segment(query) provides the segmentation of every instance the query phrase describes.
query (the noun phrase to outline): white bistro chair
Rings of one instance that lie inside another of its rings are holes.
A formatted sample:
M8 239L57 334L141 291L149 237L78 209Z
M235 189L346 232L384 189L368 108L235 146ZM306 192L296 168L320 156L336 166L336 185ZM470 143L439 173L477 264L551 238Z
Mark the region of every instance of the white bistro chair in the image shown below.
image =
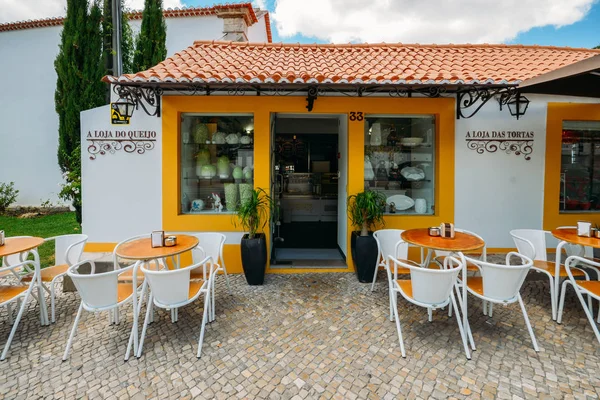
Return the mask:
M47 242L54 241L55 245L55 265L41 269L40 276L44 290L50 294L51 304L51 322L55 323L55 287L59 279L63 278L67 273L69 267L79 262L84 249L85 244L89 236L82 234L71 234L47 238L43 241ZM30 274L21 278L24 281L30 281L34 277Z
M140 286L137 280L137 274L133 271L132 278L133 282L119 282L119 274L138 268L138 263L125 268L96 274L94 261L84 260L70 267L66 274L72 279L81 298L81 302L71 331L63 357L63 361L67 359L83 309L90 312L112 311L133 301L133 324L126 352L125 361L129 358L132 342L135 350L138 343L138 310L137 303ZM86 264L91 264L91 270L89 274L80 273L79 268ZM145 285L141 285L140 299L144 296Z
M220 268L224 273L229 293L231 294L231 288L229 279L226 268L223 254L223 250L226 238L224 234L212 232L204 232L191 234L199 239L199 244L192 252L193 264L201 263L207 256L211 258L212 263L217 264L217 268ZM204 279L203 272L201 268L191 271L191 279ZM214 287L213 289L213 296L214 294Z
M202 295L204 296L204 305L197 353L197 357L200 358L207 319L210 319L212 315L211 306L211 288L216 272L220 269L215 265L211 261L209 256L200 262L184 268L160 271L148 269L143 266L141 268L150 287L150 299L147 308L139 346L137 353L137 357L141 356L146 333L152 308L152 304L157 307L165 309L175 309L192 303ZM196 268L201 268L203 272L203 280L192 280L191 273Z
M393 274L390 275L390 286L392 290L392 304L402 356L406 357L401 328L398 314L397 293L401 294L406 300L418 306L432 310L453 305L465 353L467 358L472 358L468 347L466 334L464 330L459 308L453 291L463 264L457 259L451 256L445 257L443 269L424 268L407 262L398 260L390 256L389 261ZM404 268L410 271L410 280L398 280L398 274L399 268Z
M511 235L519 253L532 260L534 265L531 267L534 271L544 273L549 278L552 312L552 319L556 321L557 315L557 311L559 284L560 278L567 278L568 276L564 265L560 265L558 275L556 272L556 262L548 261L547 254L546 236L552 234L547 231L531 229L518 229L510 231ZM572 268L571 273L576 277L583 277L587 280L590 280L587 274L584 270L577 268ZM568 250L573 251L573 249Z
M480 276L471 276L467 278L467 289L470 294L488 303L506 305L518 302L520 306L525 322L526 326L531 338L535 351L539 351L536 339L520 294L520 290L530 269L534 263L530 258L515 252L511 252L507 254L505 264L496 264L474 259L466 259L474 264L480 269ZM520 264L511 264L512 256L520 259Z
M22 263L27 260L30 253L31 252L27 251L26 252L11 254L2 258L0 265L1 272L0 273L0 279L6 278L17 279L19 282L23 276L29 274L33 269L27 264ZM13 310L12 308L13 302L6 303L7 309L9 324L13 325ZM15 239L19 238L29 238L33 236L12 236L10 237ZM32 295L37 301L38 299L34 291ZM20 304L18 300L16 303L18 309ZM9 266L12 268L4 268Z
M33 295L32 291L36 284L37 273L35 269L36 265L34 261L24 261L13 265L3 265L0 269L0 274L11 273L15 273L15 269L28 271L32 271L33 279L26 285L0 285L0 307L7 306L9 313L10 322L12 323L12 309L8 306L16 303L19 309L8 338L1 355L0 360L5 360L19 323L25 310L30 295Z
M135 263L131 260L126 260L122 263L118 255L118 249L122 246L130 242L138 239L149 238L150 234L143 234L128 238L118 243L113 250L113 266L114 270L120 270L118 277L119 283L132 283L134 270L136 274L137 283L144 282L145 278L141 268L127 268ZM164 259L153 259L148 261L148 265L149 265L158 270L167 269L167 261ZM110 319L109 318L110 323L119 324L120 318L119 309L115 308L109 315ZM137 304L137 313L140 313L142 305L144 299L140 296L140 300ZM172 260L175 266L176 260ZM153 314L151 320L151 323L153 320Z
M565 280L562 286L562 291L560 299L557 322L561 324L565 298L566 287L569 283L573 287L578 298L591 325L597 339L600 343L600 333L593 318L592 310L588 301L587 305L582 295L587 295L589 300L590 297L600 301L600 281L589 281L575 280L575 277L573 273L573 266L575 265L588 266L596 268L600 268L600 262L597 260L592 260L579 256L569 256L565 262L565 268L568 276L568 280Z
M404 230L396 229L381 229L374 232L373 236L376 241L378 249L378 257L371 287L371 291L373 292L379 268L382 267L389 273L388 256L392 256L397 259L402 260L406 260L408 257L408 244L401 239L401 235ZM410 272L405 269L400 269L398 274L407 274Z

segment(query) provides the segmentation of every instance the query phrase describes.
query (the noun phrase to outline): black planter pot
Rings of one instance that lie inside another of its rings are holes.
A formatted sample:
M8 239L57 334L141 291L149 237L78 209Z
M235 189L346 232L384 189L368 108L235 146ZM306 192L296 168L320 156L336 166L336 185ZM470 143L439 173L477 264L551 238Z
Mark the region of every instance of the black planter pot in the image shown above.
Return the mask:
M366 283L372 282L377 261L378 253L377 243L372 235L372 232L369 232L369 236L360 236L360 232L352 232L351 241L351 252L355 267L356 272L359 282Z
M263 234L257 234L254 239L249 239L247 234L243 236L241 243L241 256L244 273L248 284L251 285L262 285L264 281L265 272L267 260L267 255L266 236Z

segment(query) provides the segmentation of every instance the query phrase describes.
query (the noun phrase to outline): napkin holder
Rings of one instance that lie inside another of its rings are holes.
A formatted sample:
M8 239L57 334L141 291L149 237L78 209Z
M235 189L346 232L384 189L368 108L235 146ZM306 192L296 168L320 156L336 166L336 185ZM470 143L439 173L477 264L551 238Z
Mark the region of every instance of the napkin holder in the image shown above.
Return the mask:
M163 247L164 243L164 231L153 231L151 234L151 244L152 248L154 248Z
M591 237L591 234L592 226L591 222L583 221L578 221L577 224L577 232L578 236L583 237Z
M440 226L440 236L443 238L454 239L455 235L454 226L452 223L442 223Z

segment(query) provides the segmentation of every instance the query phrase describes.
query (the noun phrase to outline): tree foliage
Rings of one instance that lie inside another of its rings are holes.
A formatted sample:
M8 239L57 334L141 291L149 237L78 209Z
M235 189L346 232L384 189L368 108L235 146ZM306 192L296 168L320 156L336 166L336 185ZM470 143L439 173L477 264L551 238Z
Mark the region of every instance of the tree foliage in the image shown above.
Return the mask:
M105 87L101 80L104 73L104 67L101 61L102 49L101 21L102 17L99 0L94 0L90 8L88 0L67 0L67 11L61 35L61 42L59 46L59 53L55 61L55 68L57 75L57 82L55 94L55 106L59 119L59 133L58 162L62 172L67 175L75 171L80 171L79 147L80 143L80 112L104 104L105 100ZM77 197L73 202L79 222L81 217L81 209L80 192L72 194Z
M145 4L142 16L142 22L140 32L136 41L136 48L133 60L133 68L134 72L145 70L152 67L165 59L167 54L166 45L166 25L162 8L162 0L145 0Z

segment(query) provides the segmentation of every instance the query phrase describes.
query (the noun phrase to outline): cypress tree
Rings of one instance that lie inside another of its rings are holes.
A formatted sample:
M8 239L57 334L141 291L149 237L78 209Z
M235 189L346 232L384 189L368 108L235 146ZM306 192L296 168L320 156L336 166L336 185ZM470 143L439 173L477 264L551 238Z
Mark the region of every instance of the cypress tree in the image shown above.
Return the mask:
M136 42L136 49L134 55L133 66L134 72L145 70L154 66L164 60L167 54L166 45L166 25L162 8L162 0L145 0L144 9L142 15L142 20L141 29Z
M104 70L102 63L102 45L101 24L102 14L98 0L89 8L88 0L67 0L67 11L61 35L61 42L55 64L55 69L57 73L57 82L55 94L55 106L59 119L59 135L58 162L66 181L59 196L64 200L71 200L75 208L78 221L81 222L80 164L80 112L104 104L105 87L101 80Z

